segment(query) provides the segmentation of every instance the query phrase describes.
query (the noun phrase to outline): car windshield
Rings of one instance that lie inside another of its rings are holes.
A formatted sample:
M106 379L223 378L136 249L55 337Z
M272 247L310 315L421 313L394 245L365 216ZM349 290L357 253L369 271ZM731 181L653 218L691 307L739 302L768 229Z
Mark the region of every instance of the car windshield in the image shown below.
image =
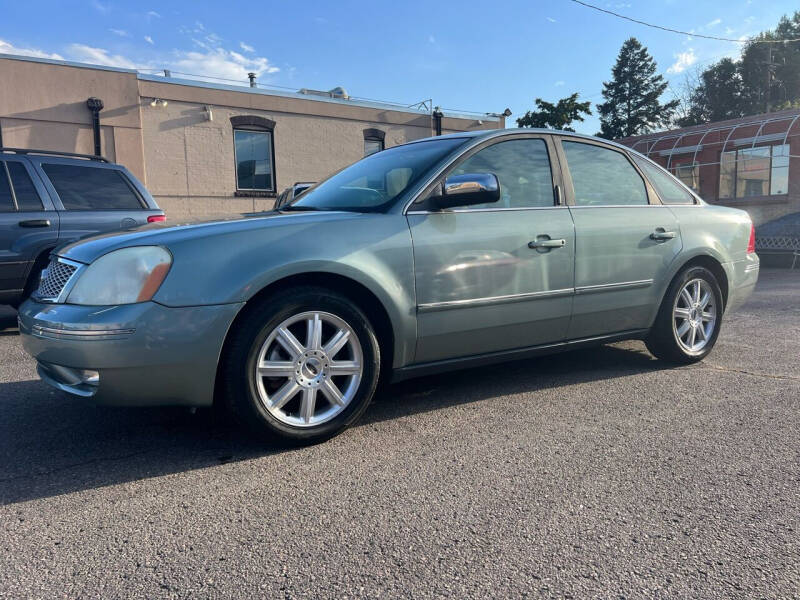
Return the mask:
M299 196L295 201L280 209L290 211L316 210L327 211L382 212L389 208L397 198L417 183L449 154L466 142L469 138L450 138L415 143L392 148L373 154L346 168Z

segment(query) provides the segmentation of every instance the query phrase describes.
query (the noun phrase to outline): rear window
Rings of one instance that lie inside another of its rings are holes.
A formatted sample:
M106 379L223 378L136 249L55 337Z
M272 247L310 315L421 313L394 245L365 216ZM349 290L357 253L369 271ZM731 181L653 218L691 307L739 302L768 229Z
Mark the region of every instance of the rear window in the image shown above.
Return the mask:
M142 209L143 205L123 174L119 170L76 165L58 164L42 164L43 169L50 180L66 210L119 210Z

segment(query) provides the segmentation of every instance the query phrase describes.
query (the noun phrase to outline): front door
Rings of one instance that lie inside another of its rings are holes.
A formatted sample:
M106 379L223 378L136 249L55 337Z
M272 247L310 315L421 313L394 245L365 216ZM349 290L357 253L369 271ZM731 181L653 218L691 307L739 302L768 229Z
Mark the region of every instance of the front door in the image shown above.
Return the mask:
M568 338L577 339L649 327L654 310L660 302L659 290L672 262L681 249L680 229L677 220L668 207L660 204L656 196L623 151L589 141L564 139L560 142L566 164L564 173L568 199L576 230L575 297Z
M494 173L500 182L501 198L497 203L431 212L410 210L407 216L413 240L418 319L418 341L415 362L420 363L525 347L564 340L569 322L573 289L574 231L569 209L556 204L555 186L560 180L560 174L551 168L552 144L549 136L532 135L528 137L502 141L493 140L471 151L443 176L472 173ZM547 248L545 241L554 242Z
M11 156L4 156L0 162L0 304L17 301L22 293L30 270L37 257L57 244L59 229L59 215L53 208L36 174L31 172L23 159Z

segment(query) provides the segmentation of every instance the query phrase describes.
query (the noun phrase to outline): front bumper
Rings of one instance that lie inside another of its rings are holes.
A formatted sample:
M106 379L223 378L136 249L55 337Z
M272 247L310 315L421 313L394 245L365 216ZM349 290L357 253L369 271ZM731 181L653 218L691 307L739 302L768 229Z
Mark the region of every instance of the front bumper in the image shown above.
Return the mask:
M38 303L29 299L19 309L19 326L24 349L36 359L42 379L56 388L106 404L130 406L174 405L207 406L212 404L216 370L224 338L242 303L191 307L168 307L152 302L104 307Z
M758 256L754 253L746 254L745 259L729 263L725 265L729 283L729 291L725 311L729 312L737 309L748 299L754 290L757 283L759 273L760 263Z

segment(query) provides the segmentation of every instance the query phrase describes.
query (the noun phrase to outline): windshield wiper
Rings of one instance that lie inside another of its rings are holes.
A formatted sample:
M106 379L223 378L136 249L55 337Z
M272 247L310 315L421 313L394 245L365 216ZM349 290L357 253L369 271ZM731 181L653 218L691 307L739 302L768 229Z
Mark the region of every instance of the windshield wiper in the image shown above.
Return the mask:
M321 211L318 207L313 206L301 205L286 205L288 206L283 206L278 209L280 211Z

